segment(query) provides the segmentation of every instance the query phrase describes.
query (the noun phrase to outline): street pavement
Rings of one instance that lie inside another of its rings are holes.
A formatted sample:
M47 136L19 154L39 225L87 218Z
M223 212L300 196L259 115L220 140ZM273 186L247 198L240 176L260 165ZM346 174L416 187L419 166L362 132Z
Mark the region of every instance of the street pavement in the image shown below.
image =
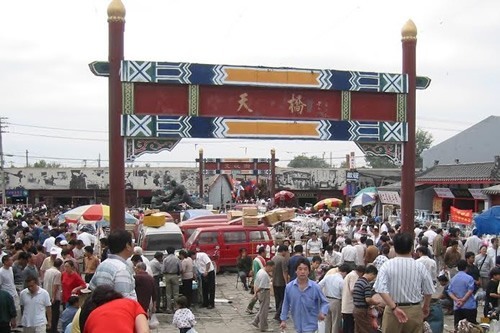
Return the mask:
M244 333L251 332L256 333L260 331L250 324L255 315L246 314L245 310L248 303L252 296L249 292L245 291L241 283L236 287L236 273L226 273L217 274L216 281L216 300L214 309L201 308L198 306L193 307L192 310L196 318L197 324L195 328L198 333ZM167 314L161 313L157 315L160 322L159 328L151 331L157 333L169 332L176 333L180 331L172 324L172 314ZM271 309L269 315L269 327L274 332L281 332L278 322L273 319L275 313L274 306L274 297L271 297ZM453 316L445 316L445 332L450 332L453 327ZM292 321L288 319L286 333L294 333ZM256 314L256 309L253 310ZM258 302L256 306L258 309Z

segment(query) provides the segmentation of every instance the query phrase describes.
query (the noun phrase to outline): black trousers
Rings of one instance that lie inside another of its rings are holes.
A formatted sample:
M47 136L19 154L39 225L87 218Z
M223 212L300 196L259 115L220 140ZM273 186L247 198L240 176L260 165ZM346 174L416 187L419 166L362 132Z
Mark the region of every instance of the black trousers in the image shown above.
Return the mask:
M285 294L285 286L273 286L273 287L275 302L276 313L274 319L279 320L280 320L280 316L283 302Z
M158 312L160 311L161 299L161 292L162 292L160 288L160 281L162 277L162 275L155 275L157 276L153 276L156 288L156 296L155 294L156 300L156 312Z
M193 290L192 291L193 280L191 279L183 279L182 282L182 286L180 286L180 293L186 297L188 302L187 306L190 307L191 307L192 302L192 298Z
M214 303L215 295L215 271L210 271L212 272L208 272L207 276L202 276L202 291L203 301L202 305L206 307L207 306L215 306L215 301Z
M457 309L455 310L454 311L454 326L457 327L459 321L463 319L465 319L470 322L476 324L477 324L477 309Z
M52 317L51 318L51 327L50 332L52 333L56 333L58 332L57 328L59 320L60 315L61 301L53 301L53 302L51 306Z
M11 329L10 322L8 323L0 323L0 332L9 333L11 333Z
M342 313L343 325L343 333L354 333L355 329L354 317L352 313L350 314Z

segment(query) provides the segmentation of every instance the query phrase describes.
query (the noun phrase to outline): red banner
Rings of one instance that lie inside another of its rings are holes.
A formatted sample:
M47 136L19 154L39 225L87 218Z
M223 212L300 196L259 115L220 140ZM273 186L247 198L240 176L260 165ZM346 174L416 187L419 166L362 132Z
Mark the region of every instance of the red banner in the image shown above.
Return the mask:
M472 224L473 214L472 210L461 210L451 206L450 209L450 221L452 222L464 224Z

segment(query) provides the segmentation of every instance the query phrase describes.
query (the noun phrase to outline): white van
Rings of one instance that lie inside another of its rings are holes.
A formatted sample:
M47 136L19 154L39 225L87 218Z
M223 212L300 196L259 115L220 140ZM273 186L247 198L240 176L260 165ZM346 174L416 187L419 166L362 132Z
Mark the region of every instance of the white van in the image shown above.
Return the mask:
M166 222L162 227L150 227L141 225L137 244L143 249L143 253L150 261L154 256L155 252L159 251L166 253L166 248L172 246L177 251L184 248L184 239L181 230L177 224L170 222Z

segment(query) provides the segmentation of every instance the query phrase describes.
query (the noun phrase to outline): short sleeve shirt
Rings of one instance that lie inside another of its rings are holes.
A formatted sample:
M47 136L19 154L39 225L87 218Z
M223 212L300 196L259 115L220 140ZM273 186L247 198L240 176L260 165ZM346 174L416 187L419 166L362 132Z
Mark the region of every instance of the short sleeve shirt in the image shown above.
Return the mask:
M124 298L111 301L100 306L91 312L86 322L83 333L100 332L109 332L134 333L135 321L137 316L141 314L147 315L146 314L141 305L136 301ZM113 317L113 321L109 319Z

